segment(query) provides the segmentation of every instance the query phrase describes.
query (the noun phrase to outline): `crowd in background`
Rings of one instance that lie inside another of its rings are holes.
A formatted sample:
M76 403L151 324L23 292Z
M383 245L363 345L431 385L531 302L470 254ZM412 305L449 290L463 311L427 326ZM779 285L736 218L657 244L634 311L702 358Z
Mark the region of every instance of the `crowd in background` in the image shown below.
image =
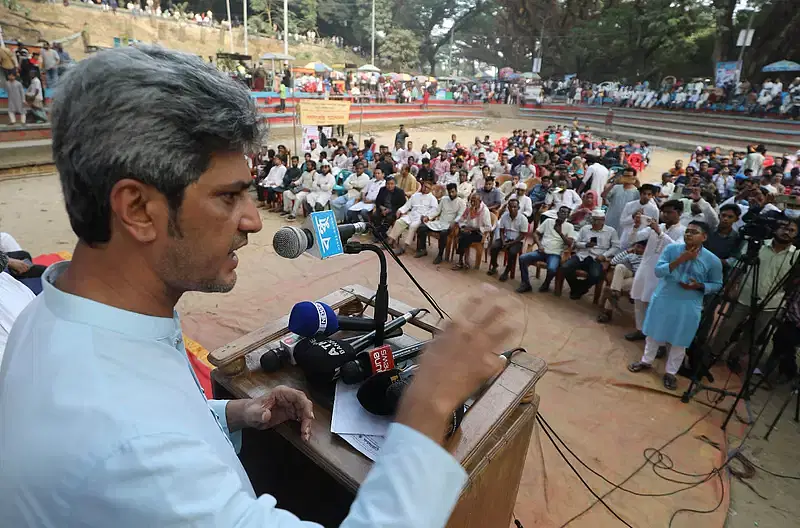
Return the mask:
M253 159L259 199L268 209L291 219L330 207L339 222L370 221L378 237L385 237L398 256L411 251L417 259L427 257L429 243L438 245L433 265L450 259L453 270L477 268L487 259L489 275L505 282L519 274L519 294L533 290L530 267L541 268L545 275L538 288L541 293L568 285L570 298L578 300L594 289L599 323L609 324L626 296L632 302L636 329L625 338L646 341L642 360L629 366L634 373L651 367L656 357L668 355L664 385L673 390L686 350L696 334L704 299L723 287L725 274L736 265L746 242L738 230L761 216L778 222L773 241L765 243L761 262L772 271L762 274L758 288L765 292L794 264L798 209L786 204L785 195L800 196L800 153L771 156L763 145L753 145L738 153L701 147L663 172L659 184L642 183L639 176L649 161L649 145L632 139L620 145L595 137L575 124L530 131L516 129L506 138L475 137L472 143L461 143L454 133L445 144L416 145L401 125L393 145L376 145L372 138L359 145L351 137L312 142L302 156L293 155L282 145ZM798 333L779 333L779 346L770 358L769 373L777 369L783 380L797 375L793 351ZM737 370L748 355L737 348L728 353L730 367Z
M707 80L697 79L686 82L679 79L670 78L657 86L646 81L629 84L615 82L595 83L582 82L576 78L565 81L548 80L543 83L545 96L563 96L568 104L610 105L619 107L738 111L761 115L768 114L786 115L796 119L800 116L800 77L782 79L778 76L771 76L758 85L745 79L737 83L730 82L720 86L715 86Z

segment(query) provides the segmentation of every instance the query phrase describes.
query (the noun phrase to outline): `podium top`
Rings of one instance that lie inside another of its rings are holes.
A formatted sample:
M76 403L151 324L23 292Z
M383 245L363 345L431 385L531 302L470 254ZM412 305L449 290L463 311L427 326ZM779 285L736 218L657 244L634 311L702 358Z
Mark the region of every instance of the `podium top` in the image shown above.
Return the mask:
M305 391L313 401L315 418L309 443L300 438L297 424L287 422L274 429L295 447L349 489L355 492L373 463L331 431L331 410L315 388L308 385L301 371L296 367L288 366L274 373L267 373L260 369L260 358L275 342L288 333L288 314L209 353L209 362L220 367L229 366L238 359L245 360L241 369L218 368L212 371L212 378L238 398L253 398L266 394L279 384ZM495 440L490 442L494 433L499 432L525 396L532 396L535 384L547 370L545 361L524 352L513 356L508 366L469 409L458 431L448 442L446 447L470 474L494 446ZM375 291L360 285L350 285L335 291L319 300L337 309L355 301L370 304ZM407 323L429 332L438 332L444 325L438 317L428 314ZM409 311L412 307L390 298L389 313L396 316Z

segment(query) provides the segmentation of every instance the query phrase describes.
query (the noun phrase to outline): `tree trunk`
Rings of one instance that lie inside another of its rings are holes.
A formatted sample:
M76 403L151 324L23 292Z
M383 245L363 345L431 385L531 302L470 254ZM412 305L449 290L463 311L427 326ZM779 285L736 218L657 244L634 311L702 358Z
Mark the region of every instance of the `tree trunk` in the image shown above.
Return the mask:
M733 15L737 0L715 0L714 2L716 29L714 43L714 48L712 54L712 67L718 62L732 59L731 50L733 42L733 37L732 33L734 25Z

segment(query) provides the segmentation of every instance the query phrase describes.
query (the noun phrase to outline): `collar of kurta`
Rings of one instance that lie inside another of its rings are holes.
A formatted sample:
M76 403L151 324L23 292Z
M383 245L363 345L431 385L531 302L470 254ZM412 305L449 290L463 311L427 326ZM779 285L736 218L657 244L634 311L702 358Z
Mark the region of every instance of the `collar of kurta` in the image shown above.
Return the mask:
M181 326L176 311L172 318L156 317L132 312L113 307L85 298L61 291L54 284L58 277L69 268L70 261L52 264L42 275L43 299L47 307L56 317L72 322L100 328L140 339L158 339L171 338Z

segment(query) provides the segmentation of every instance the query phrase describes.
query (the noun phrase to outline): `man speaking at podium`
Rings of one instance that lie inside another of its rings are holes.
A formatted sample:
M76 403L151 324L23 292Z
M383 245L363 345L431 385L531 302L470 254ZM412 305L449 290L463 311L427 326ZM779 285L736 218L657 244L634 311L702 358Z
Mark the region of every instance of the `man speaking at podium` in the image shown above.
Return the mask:
M287 420L299 420L302 437L308 439L313 414L311 403L302 392L284 387L256 400L207 401L187 361L175 304L186 291L223 292L231 290L236 282L237 252L263 225L248 191L252 180L243 154L259 142L256 110L247 90L196 57L156 48L134 47L101 52L77 64L60 82L52 110L53 150L71 226L79 239L72 261L53 265L43 275L44 291L20 315L12 329L0 372L0 515L3 526L24 527L289 527L314 526L277 507L274 497L257 497L236 455L237 431L245 427L268 428ZM441 444L452 410L504 364L492 350L500 347L509 329L502 324L502 311L481 299L468 303L475 313L461 318L424 356L419 374L407 392L378 459L362 486L342 527L440 527L446 522L467 476ZM491 330L478 335L465 329L477 327Z

